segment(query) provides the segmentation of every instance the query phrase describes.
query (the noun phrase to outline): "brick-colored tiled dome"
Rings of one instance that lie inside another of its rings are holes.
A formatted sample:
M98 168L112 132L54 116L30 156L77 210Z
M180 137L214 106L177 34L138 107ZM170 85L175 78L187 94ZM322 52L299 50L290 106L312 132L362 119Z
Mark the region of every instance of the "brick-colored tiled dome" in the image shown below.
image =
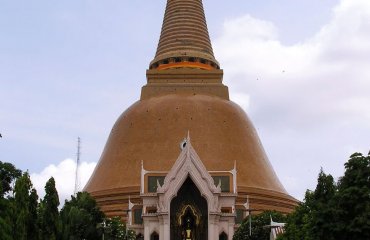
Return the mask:
M233 102L213 96L201 95L182 95L171 94L163 96L142 100L137 102L123 113L114 125L103 153L94 173L86 187L87 191L91 192L106 212L113 215L118 213L120 209L124 209L129 195L134 198L139 195L141 161L147 170L169 171L180 153L179 145L189 130L192 141L192 145L209 171L223 171L233 169L235 160L238 173L237 180L239 200L243 204L246 200L246 195L249 194L252 202L255 207L263 209L276 209L287 213L294 206L295 202L287 193L276 175L264 151L257 134L251 122L241 108Z

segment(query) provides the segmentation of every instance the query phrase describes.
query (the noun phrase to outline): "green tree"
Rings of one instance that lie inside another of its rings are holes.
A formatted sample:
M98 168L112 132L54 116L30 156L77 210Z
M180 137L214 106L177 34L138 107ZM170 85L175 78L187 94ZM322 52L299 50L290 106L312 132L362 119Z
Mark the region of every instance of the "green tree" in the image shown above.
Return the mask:
M278 239L301 240L308 240L312 239L310 235L311 232L312 212L311 202L313 201L313 197L314 193L308 189L305 195L304 202L299 203L294 212L287 216L287 221L285 227L285 234Z
M25 240L29 237L27 235L28 231L27 227L30 220L29 208L30 202L30 196L32 188L32 185L29 174L26 172L16 181L14 189L14 213L13 218L14 216L13 235L14 239Z
M11 202L13 200L8 199L0 198L0 239L3 240L12 240L12 224L11 212L10 210L12 209Z
M345 173L336 185L331 175L327 175L321 170L316 188L313 192L307 191L304 201L300 203L293 213L289 215L285 229L285 235L280 239L299 240L309 240L328 239L345 240L349 239L364 240L370 239L370 156L364 156L359 153L354 153L345 164Z
M275 211L265 211L260 214L256 215L252 215L252 234L253 235L249 236L249 218L247 217L242 223L238 229L235 233L233 237L233 240L268 240L270 237L270 228L269 228L265 226L270 224L271 218L276 222L284 222L286 221L286 217L282 214Z
M1 180L0 189L0 198L3 198L5 194L12 190L12 182L14 181L22 175L22 172L18 169L16 169L14 165L10 163L0 161L0 182Z
M37 232L39 240L43 240L44 239L43 234L43 226L45 221L44 220L44 204L42 200L41 200L38 205L37 210L37 217L38 215L37 224L38 232Z
M126 232L126 227L124 223L122 222L120 217L112 217L114 218L110 218L106 219L105 224L107 225L104 227L104 231L106 238L107 239L116 240L120 239L124 239Z
M312 215L310 219L310 235L312 239L319 239L334 240L335 238L333 230L335 224L336 224L334 220L335 216L335 209L336 205L334 202L334 197L336 193L336 188L334 178L330 175L325 174L321 168L318 178L318 182L315 190L312 197L311 201L309 202L311 210Z
M110 240L136 240L136 235L134 231L126 229L126 224L122 222L121 218L117 216L116 217L105 219L105 225L104 229L105 239ZM126 236L127 233L127 238Z
M61 211L61 220L62 224L61 239L70 240L78 239L97 240L102 238L102 230L96 227L103 222L104 214L100 210L95 201L87 192L79 192L76 197L72 196L70 201L66 201Z
M316 189L312 192L307 190L304 201L300 203L293 213L289 215L285 229L285 235L280 239L287 239L291 240L295 239L316 240L324 239L329 240L335 239L333 230L335 223L334 219L335 217L335 210L334 197L336 193L336 186L333 177L324 173L322 168L318 176Z
M365 156L360 153L354 153L345 164L345 173L338 183L338 194L335 200L338 207L337 211L338 213L337 221L340 221L337 226L337 239L370 239L370 155Z
M27 229L27 239L30 240L38 240L39 238L38 231L39 233L38 224L38 198L39 200L37 193L35 189L32 189L30 194L29 201L29 208L28 206L29 211L29 215Z
M58 208L59 204L59 198L58 193L55 186L55 181L52 176L48 181L45 186L45 195L41 205L40 205L42 217L41 226L41 238L47 240L53 240L57 239L58 234L60 227L59 212Z
M127 230L127 238L126 236L126 232L124 238L122 239L129 240L136 240L136 235L135 231L131 230ZM126 226L125 227L126 229Z
M0 239L9 240L13 239L13 228L15 224L15 212L13 212L14 208L14 199L11 195L6 196L9 192L13 191L12 183L23 174L21 171L15 168L13 164L0 161Z

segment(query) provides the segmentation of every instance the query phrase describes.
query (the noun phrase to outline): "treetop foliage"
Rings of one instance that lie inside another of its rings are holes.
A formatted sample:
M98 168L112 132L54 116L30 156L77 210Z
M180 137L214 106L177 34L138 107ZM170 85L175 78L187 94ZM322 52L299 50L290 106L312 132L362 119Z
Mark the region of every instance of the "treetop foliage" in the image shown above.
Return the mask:
M71 196L71 200L66 201L60 212L58 208L60 204L54 178L50 178L45 185L45 195L43 199L40 199L35 189L34 189L28 172L23 173L11 164L0 162L0 240L7 240L95 240L102 239L103 230L106 230L105 235L105 239L126 239L126 232L128 235L128 239L136 239L135 232L131 231L126 231L126 226L121 221L119 217L110 219L106 219L103 212L99 208L95 200L86 192L79 192L75 196ZM103 229L101 226L104 220L107 224L107 228ZM12 186L15 181L14 190Z
M370 155L365 156L360 153L354 153L345 164L345 173L336 183L331 175L327 175L321 170L318 177L318 182L315 191L307 191L304 201L300 203L293 213L289 215L284 234L280 239L286 239L293 240L297 239L314 240L325 239L346 240L351 239L362 240L366 240L370 239Z
M4 197L5 194L12 190L12 186L11 185L13 181L21 176L22 172L18 169L17 170L13 164L0 161L0 183L1 181L0 188L0 198Z
M75 196L71 196L71 201L66 201L62 209L60 214L62 222L62 239L101 239L102 230L97 228L97 225L103 223L104 214L100 210L97 205L95 200L86 192L80 192Z
M44 198L41 202L41 207L40 212L42 221L40 221L42 238L47 239L53 240L57 239L60 228L59 209L58 211L59 202L59 198L58 193L55 186L55 181L52 176L47 182L45 186L45 194Z
M330 174L327 174L321 169L317 179L317 184L314 191L307 190L304 199L286 219L285 233L277 238L280 240L347 240L351 239L360 240L370 240L370 153L366 156L360 153L354 153L345 164L345 174L336 182ZM261 226L268 221L262 215L253 217L252 233L252 237L249 236L248 219L246 219L234 235L234 240L261 239L269 239L267 234ZM263 221L263 224L258 223Z

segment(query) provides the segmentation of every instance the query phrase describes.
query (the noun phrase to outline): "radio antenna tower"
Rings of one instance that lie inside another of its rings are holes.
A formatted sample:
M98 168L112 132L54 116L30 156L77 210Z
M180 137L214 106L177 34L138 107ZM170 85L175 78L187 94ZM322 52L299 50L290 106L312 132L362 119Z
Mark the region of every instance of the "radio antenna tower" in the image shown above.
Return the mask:
M78 138L77 148L77 152L76 156L77 155L76 165L75 180L74 195L75 197L79 189L79 171L80 159L81 151L80 153L81 145L81 140L79 136Z

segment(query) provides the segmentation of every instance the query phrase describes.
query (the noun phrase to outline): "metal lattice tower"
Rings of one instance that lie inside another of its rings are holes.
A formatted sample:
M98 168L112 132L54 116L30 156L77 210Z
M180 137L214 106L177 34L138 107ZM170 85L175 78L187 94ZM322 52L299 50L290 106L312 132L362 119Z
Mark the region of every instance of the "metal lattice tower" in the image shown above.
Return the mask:
M81 148L81 140L79 136L78 139L77 147L76 160L76 165L75 178L74 195L76 195L79 189L79 170L80 160L81 150L80 152Z

